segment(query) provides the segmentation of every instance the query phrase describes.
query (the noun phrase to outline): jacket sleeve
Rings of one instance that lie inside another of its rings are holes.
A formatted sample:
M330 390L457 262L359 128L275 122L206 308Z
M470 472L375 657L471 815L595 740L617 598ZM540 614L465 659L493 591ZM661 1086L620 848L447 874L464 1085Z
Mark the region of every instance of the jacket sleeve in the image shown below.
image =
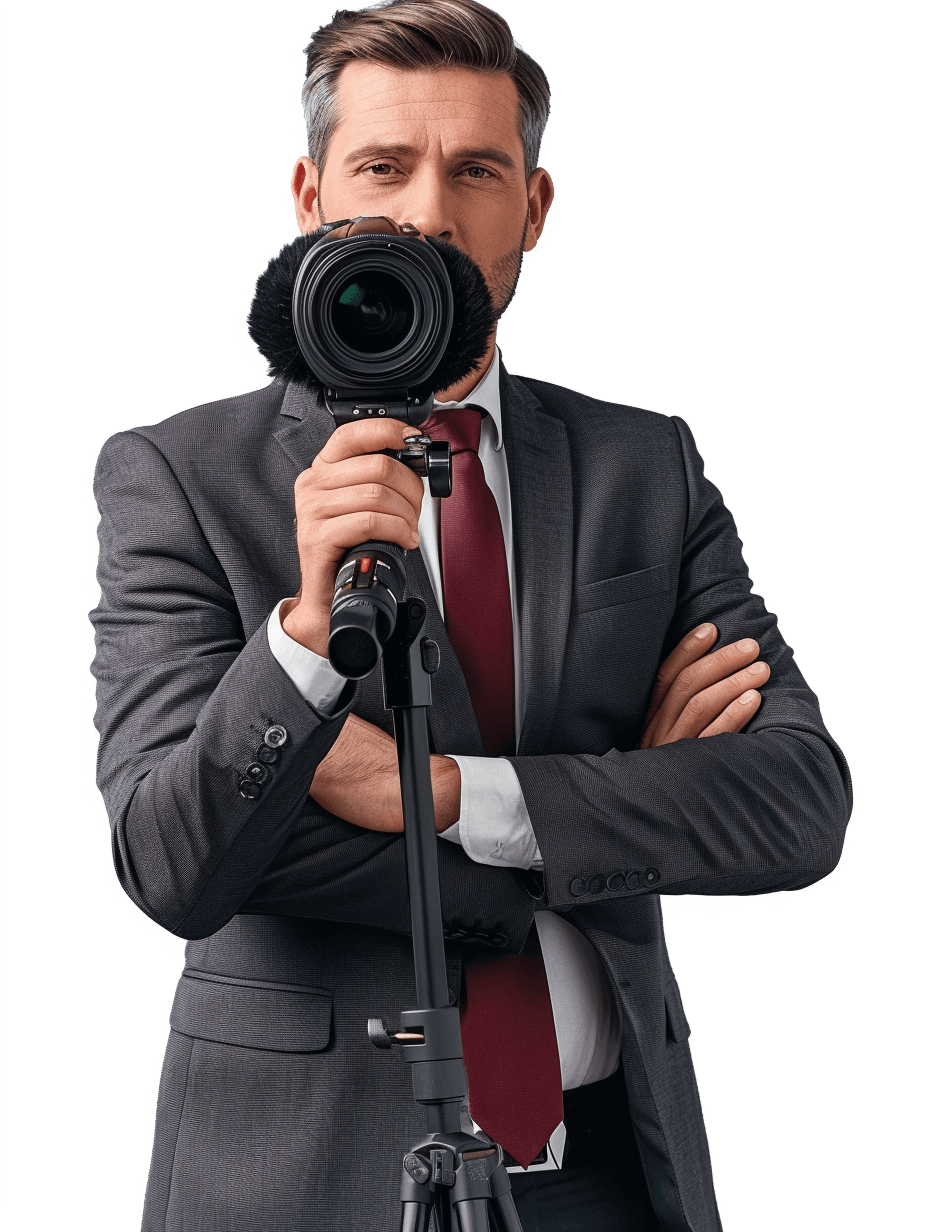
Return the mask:
M691 629L706 620L718 625L720 645L747 636L755 638L771 671L759 712L742 733L679 741L655 749L607 752L603 755L551 755L512 758L544 864L546 902L555 907L645 893L749 894L801 888L827 875L838 863L851 804L851 784L844 757L824 727L816 698L804 681L772 615L752 589L734 523L716 488L705 479L701 460L687 425L675 418L688 487L689 506L674 617L664 645L664 655Z
M351 827L317 808L307 795L315 769L335 742L354 699L354 685L347 686L336 713L326 718L305 701L270 651L265 622L249 639L245 636L232 588L166 458L144 435L127 431L106 443L97 466L95 491L100 512L100 603L91 615L96 634L97 726L100 733L98 780L110 816L116 872L130 899L163 927L186 938L199 938L219 930L239 909L337 919L408 931L402 836L383 836ZM480 869L458 852L443 856L443 897L448 921L506 920L523 936L531 920L531 901L511 871ZM270 727L283 727L287 737L258 792L240 787Z

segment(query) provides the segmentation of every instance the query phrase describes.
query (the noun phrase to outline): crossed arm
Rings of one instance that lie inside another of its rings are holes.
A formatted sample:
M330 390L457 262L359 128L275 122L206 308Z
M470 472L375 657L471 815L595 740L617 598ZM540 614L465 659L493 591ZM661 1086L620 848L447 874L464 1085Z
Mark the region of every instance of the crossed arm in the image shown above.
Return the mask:
M707 621L686 635L661 666L655 683L640 748L653 748L687 738L699 738L740 731L758 711L761 701L760 688L770 676L768 665L758 660L760 649L755 639L747 638L712 651L719 634L715 625ZM317 768L309 791L313 799L330 813L367 830L396 833L404 828L395 743L383 730L350 714L335 744ZM460 809L460 770L452 757L432 755L431 769L437 831L443 832L458 820ZM366 767L362 782L356 770L359 764Z
M140 433L125 433L110 442L101 456L96 484L101 516L101 603L96 611L101 783L111 820L116 871L130 898L164 927L187 938L210 935L241 911L314 917L407 931L402 845L395 827L382 832L347 822L312 797L344 771L344 752L357 736L382 765L386 796L395 775L392 740L352 723L342 751L316 779L352 708L350 690L335 716L321 716L307 705L270 653L264 626L246 638L228 580L164 455ZM625 753L512 758L543 859L550 903L570 902L571 879L610 867L661 867L663 892L755 893L807 884L831 870L837 858L849 809L849 784L842 758L824 729L815 701L762 602L752 595L731 518L693 463L692 513L681 569L675 636L694 630L663 666L640 750ZM534 910L519 870L477 865L455 844L441 843L439 854L445 915L479 928L492 924L519 946ZM244 799L238 785L268 725L283 724L290 736L259 799ZM749 695L743 710L756 716L749 732L739 732L739 699L757 691L749 670L760 655L770 674L763 707ZM456 793L445 759L436 759L439 825L455 820ZM709 624L724 638L756 643L705 654L698 632ZM565 842L564 817L573 819Z

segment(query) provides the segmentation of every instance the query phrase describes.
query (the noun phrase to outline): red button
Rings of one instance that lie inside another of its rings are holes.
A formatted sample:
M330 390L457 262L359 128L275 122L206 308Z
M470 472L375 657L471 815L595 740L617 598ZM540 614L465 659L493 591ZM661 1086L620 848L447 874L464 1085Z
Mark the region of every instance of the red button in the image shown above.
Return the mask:
M371 563L371 558L363 558L361 561L361 566L360 568L362 573L366 573L369 571Z

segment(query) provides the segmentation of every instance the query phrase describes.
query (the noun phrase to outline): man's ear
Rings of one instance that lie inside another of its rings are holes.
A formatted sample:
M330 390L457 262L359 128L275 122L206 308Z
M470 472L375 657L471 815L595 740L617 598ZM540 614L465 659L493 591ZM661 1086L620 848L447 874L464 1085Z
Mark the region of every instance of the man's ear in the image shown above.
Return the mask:
M291 183L297 221L301 234L308 234L318 229L322 224L319 202L319 173L315 163L304 155L297 162L294 168Z
M525 240L524 249L528 251L534 248L540 238L548 211L553 201L554 191L553 182L549 173L542 168L537 168L530 177L527 185L528 197L528 223Z

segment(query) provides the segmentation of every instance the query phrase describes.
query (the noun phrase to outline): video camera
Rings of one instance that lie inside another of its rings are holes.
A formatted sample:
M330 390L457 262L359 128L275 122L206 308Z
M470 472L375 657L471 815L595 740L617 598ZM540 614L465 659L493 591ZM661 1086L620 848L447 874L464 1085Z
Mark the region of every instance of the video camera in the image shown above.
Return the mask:
M270 374L296 381L316 390L338 426L374 418L395 418L419 428L432 415L435 391L449 388L477 369L495 321L490 294L481 272L469 256L447 242L422 235L415 227L382 216L332 222L286 246L259 279L249 319L249 331L270 364ZM405 594L405 551L394 544L370 541L349 551L338 568L327 653L336 671L350 679L361 679L373 670L396 623L397 606ZM403 451L385 451L428 481L432 497L450 497L452 486L450 446L421 435L409 438Z

